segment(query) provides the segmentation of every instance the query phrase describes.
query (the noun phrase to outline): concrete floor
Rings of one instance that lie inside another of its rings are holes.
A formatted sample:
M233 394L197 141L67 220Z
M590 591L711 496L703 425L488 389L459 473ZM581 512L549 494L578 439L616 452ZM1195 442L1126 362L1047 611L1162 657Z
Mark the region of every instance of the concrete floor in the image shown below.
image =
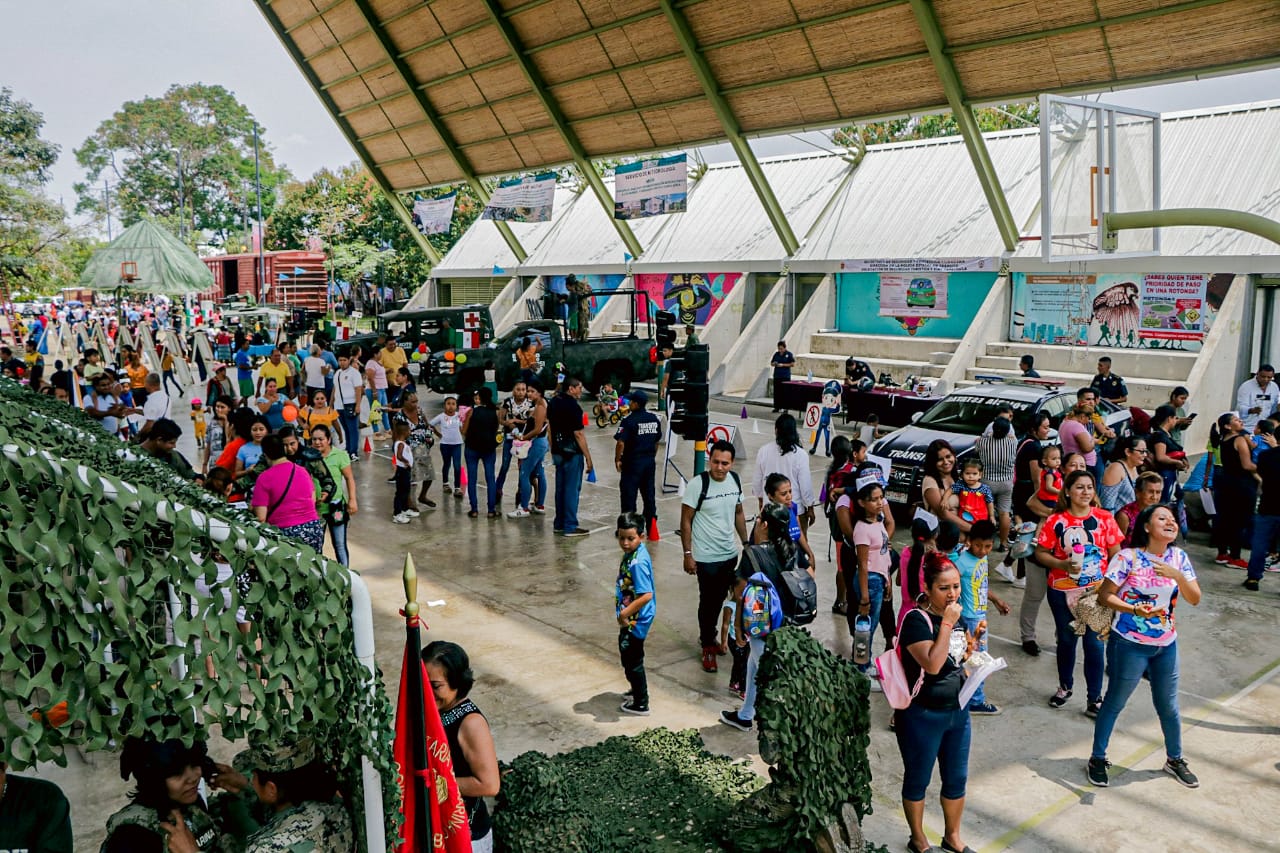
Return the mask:
M426 610L427 639L450 639L466 647L478 676L473 696L493 725L499 757L507 760L527 750L561 751L654 726L698 729L711 750L758 761L755 738L716 723L720 710L737 706L727 691L728 663L716 676L701 672L696 634L696 582L680 570L677 496L660 497L663 539L650 545L656 565L658 616L646 648L653 712L649 719L622 717L616 708L625 685L617 658L612 592L619 552L611 532L619 506L611 430L587 429L593 454L602 467L598 483L584 485L580 516L592 535L575 541L551 536L551 515L515 520L467 519L467 501L432 495L441 505L408 525L391 525L390 459L383 449L363 458L357 469L361 509L350 534L354 565L366 577L374 597L379 662L394 693L403 648L401 571L405 553L413 553L421 580L418 600L446 602ZM1093 732L1081 692L1057 712L1045 704L1057 684L1052 652L1030 659L1018 647L1016 614L1021 592L996 579L992 589L1014 607L1014 616L992 615L993 653L1006 656L1010 668L992 679L987 694L1005 710L1001 717L975 718L964 838L978 851L1227 851L1277 848L1280 814L1271 806L1280 787L1280 682L1280 645L1277 641L1278 582L1252 594L1239 587L1244 572L1214 566L1205 546L1190 547L1206 596L1199 607L1179 607L1185 755L1202 782L1200 790L1186 790L1161 772L1163 753L1156 718L1144 690L1136 692L1112 739L1113 786L1093 790L1083 774ZM89 767L73 754L69 768L40 768L40 774L60 783L72 799L78 850L97 850L105 817L125 800L113 755L100 754ZM873 694L871 743L875 813L864 822L869 839L903 850L907 834L899 803L901 760L888 724L888 704ZM811 542L819 560L820 615L810 630L837 653L850 654L844 617L830 615L834 570L826 558L828 538L819 523ZM752 407L752 420L740 421L736 408L718 419L743 427L748 453L735 467L749 485L756 451L772 431L769 411ZM932 834L942 830L934 779L926 820ZM1046 605L1039 616L1040 643L1052 647L1052 621ZM820 455L810 465L817 479L826 463ZM212 752L222 757L233 747L215 742ZM691 449L681 445L686 471ZM509 480L507 510L516 490Z

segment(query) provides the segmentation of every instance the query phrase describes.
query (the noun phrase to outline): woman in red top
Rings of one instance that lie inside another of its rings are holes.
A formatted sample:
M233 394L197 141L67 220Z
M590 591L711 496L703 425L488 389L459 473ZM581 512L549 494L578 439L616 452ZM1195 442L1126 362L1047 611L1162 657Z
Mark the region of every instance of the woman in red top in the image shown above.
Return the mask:
M229 419L230 431L226 445L214 463L215 467L225 468L229 473L234 473L238 451L250 440L250 431L256 416L255 412L245 407L234 410Z
M1086 716L1095 717L1102 701L1105 651L1101 640L1092 629L1087 629L1083 638L1078 638L1071 626L1073 618L1069 605L1079 596L1100 584L1110 559L1118 552L1123 537L1112 515L1097 505L1094 476L1089 471L1074 471L1066 477L1055 513L1046 519L1037 538L1036 560L1049 570L1047 598L1055 621L1059 688L1049 702L1052 708L1062 708L1072 694L1077 640L1083 639L1087 695Z

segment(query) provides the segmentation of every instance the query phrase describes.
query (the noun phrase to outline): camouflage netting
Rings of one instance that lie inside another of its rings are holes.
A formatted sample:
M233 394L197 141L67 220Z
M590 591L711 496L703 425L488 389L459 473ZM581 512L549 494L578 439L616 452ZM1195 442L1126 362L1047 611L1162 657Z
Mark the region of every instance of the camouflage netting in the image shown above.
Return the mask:
M190 739L216 723L225 737L274 739L307 727L325 744L358 800L359 756L369 755L382 776L387 813L396 814L398 797L391 747L391 708L379 676L371 676L354 654L349 571L175 476L167 467L109 436L83 412L0 379L0 656L0 727L6 746L2 757L19 770L41 760L64 764L68 745L96 751L133 734ZM247 635L237 628L236 611L243 606L254 624ZM232 578L217 582L218 562L231 566ZM207 678L204 656L210 656L219 677ZM212 592L198 592L201 579Z

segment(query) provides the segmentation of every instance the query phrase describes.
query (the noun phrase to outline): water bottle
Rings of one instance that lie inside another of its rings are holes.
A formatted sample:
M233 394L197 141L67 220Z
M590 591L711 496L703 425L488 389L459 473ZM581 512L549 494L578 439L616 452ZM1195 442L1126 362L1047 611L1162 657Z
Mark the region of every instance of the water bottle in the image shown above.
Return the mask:
M813 380L813 372L811 368L807 373L807 381L812 382Z
M853 643L853 659L855 664L866 665L870 663L871 637L871 623L868 617L859 615L855 620L855 627Z

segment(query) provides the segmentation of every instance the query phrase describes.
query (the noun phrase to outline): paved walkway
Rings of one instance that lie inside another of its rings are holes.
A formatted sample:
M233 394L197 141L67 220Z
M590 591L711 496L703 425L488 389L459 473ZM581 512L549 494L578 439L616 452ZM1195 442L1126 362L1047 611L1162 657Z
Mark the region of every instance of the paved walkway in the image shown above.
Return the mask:
M422 581L419 600L446 602L426 610L430 639L452 639L468 649L478 676L473 696L493 724L499 756L507 760L527 750L560 751L653 726L699 729L710 749L759 761L754 737L717 724L718 711L737 706L727 690L728 658L716 676L701 672L696 634L696 582L680 569L676 495L660 498L663 539L654 545L659 614L646 649L654 715L646 719L623 717L617 708L625 683L617 658L612 592L619 552L612 534L619 501L610 430L588 429L593 455L603 466L598 483L584 486L581 516L592 536L571 541L552 536L550 515L518 520L467 519L467 501L434 496L441 505L408 525L391 525L390 459L382 449L358 464L361 511L351 531L353 559L373 591L379 662L394 692L403 648L401 571L405 552L413 553ZM987 693L1005 713L975 720L964 838L978 851L1228 851L1275 848L1280 815L1272 806L1280 781L1280 703L1279 581L1252 595L1239 587L1244 572L1213 566L1205 547L1190 548L1206 594L1200 607L1179 606L1186 757L1203 784L1192 792L1163 774L1158 724L1145 691L1138 690L1120 721L1112 746L1113 781L1105 791L1089 787L1083 774L1092 732L1081 691L1062 711L1045 704L1056 685L1053 655L1028 658L1018 649L1016 616L992 615L993 653L1005 655L1011 667L993 678ZM65 786L73 802L79 850L96 850L105 817L125 800L113 755L100 755L89 768L73 755L69 768L42 771ZM903 850L907 834L898 799L901 763L883 699L873 694L871 756L875 810L864 825L870 839ZM828 543L821 523L814 528L813 548L819 559L819 617L810 629L841 655L850 653L844 618L830 614L835 569L826 559ZM737 469L748 485L756 450L772 431L768 411L752 409L757 422L723 412L718 419L743 427L749 453ZM934 779L926 820L932 832L942 829ZM1046 605L1039 621L1041 646L1052 646L1052 621ZM1016 608L1022 593L996 579L993 589ZM811 466L817 478L826 461L816 456ZM232 747L215 742L219 757ZM509 481L507 509L514 494L514 481Z

